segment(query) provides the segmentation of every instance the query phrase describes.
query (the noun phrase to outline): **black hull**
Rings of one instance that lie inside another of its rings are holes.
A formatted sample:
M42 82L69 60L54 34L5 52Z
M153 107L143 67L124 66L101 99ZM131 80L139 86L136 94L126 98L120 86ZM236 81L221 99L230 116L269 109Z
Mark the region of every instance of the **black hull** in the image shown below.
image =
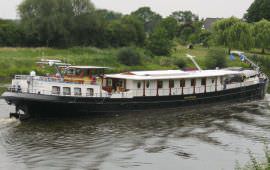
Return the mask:
M18 109L22 110L27 114L34 117L39 116L51 117L52 116L70 116L89 115L95 113L113 113L131 111L149 110L164 109L175 108L179 108L187 106L193 106L201 104L205 104L221 102L228 101L241 101L261 99L265 97L267 81L265 82L251 86L232 89L208 93L196 94L191 95L171 96L138 97L130 99L121 99L99 98L90 98L72 97L54 96L50 96L34 94L28 94L7 92L3 94L3 98L10 104L15 105Z

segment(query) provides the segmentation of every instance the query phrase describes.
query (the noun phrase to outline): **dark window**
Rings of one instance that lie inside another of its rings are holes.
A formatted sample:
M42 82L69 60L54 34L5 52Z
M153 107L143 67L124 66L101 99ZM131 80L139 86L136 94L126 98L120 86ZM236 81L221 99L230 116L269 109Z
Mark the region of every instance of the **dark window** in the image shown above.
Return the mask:
M169 88L174 88L174 80L169 80Z
M81 96L82 95L81 90L81 88L74 88L74 95L77 96Z
M53 86L52 89L52 94L55 95L60 95L60 87L56 86Z
M70 87L63 87L63 95L71 95L71 91Z
M94 89L92 88L88 88L87 91L87 96L94 96Z
M206 78L202 78L201 81L201 85L204 86L206 85Z
M150 81L146 81L146 88L149 88L150 86Z
M180 87L185 87L185 80L180 80Z
M110 87L112 87L113 81L112 83L112 79L107 79L107 85Z
M215 82L215 79L212 79L212 84L216 83Z
M162 88L163 88L163 81L158 80L160 81L156 82L159 84L157 85L159 89Z
M137 82L137 88L140 89L141 87L141 82L139 82L141 81Z
M195 79L191 79L191 86L196 86L196 80Z

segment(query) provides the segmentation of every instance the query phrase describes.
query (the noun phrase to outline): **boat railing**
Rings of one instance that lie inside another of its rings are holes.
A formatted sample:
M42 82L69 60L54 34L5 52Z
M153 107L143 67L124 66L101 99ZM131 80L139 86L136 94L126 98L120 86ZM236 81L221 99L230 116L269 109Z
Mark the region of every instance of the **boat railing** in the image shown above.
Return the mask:
M72 94L68 94L62 91L56 91L46 90L36 89L28 88L30 89L25 88L15 87L8 87L8 91L11 92L19 93L24 94L32 94L41 95L58 96L75 97L93 97L111 97L111 94L105 93L106 92L92 93L87 92L85 93L77 93L73 95Z
M52 91L40 89L36 89L32 88L23 89L19 86L13 86L8 88L8 91L12 92L21 93L25 93L41 95L65 96L80 97L100 97L121 98L129 98L143 96L160 96L181 95L185 95L198 94L212 92L220 91L230 89L249 86L258 83L258 81L244 81L246 82L238 83L234 83L223 85L222 84L216 85L212 85L196 87L184 87L172 88L152 89L148 88L144 89L129 89L128 91L122 92L117 92L109 93L105 91L101 91L96 93L83 92L77 93L67 93L62 90L58 91L52 90Z
M15 79L18 80L28 80L28 81L32 80L36 80L50 82L62 82L65 80L62 78L54 77L38 76L22 75L15 75Z
M215 84L211 85L190 87L165 88L159 89L148 89L150 88L142 89L130 89L130 91L133 91L133 96L161 96L178 95L182 95L197 94L204 93L213 92L230 89L244 87L256 84L259 82L257 81L251 80L253 81L247 81L239 83L222 84L216 85Z

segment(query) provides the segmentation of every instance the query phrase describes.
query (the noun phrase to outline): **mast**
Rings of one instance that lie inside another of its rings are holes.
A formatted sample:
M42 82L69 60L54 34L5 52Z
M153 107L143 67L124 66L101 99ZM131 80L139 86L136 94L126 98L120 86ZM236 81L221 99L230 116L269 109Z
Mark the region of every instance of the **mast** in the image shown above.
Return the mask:
M192 56L188 54L186 54L186 57L190 59L199 71L203 71L202 70L201 68L194 58L196 57L194 56Z

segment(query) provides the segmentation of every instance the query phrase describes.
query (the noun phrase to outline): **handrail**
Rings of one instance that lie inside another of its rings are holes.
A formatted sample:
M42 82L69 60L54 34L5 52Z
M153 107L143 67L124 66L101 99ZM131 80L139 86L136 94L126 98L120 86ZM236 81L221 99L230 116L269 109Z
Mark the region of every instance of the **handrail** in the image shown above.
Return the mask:
M23 89L19 86L9 86L8 91L12 92L21 93L25 93L43 95L64 96L85 97L111 97L128 98L137 96L141 96L145 95L150 96L162 95L160 96L171 95L176 95L193 94L197 94L211 92L219 91L227 89L231 89L236 88L249 86L253 84L259 83L260 81L253 80L249 80L242 83L235 83L223 85L224 84L214 85L216 84L197 87L182 87L172 88L152 89L148 88L142 89L143 88L137 89L128 89L128 91L124 92L114 92L110 94L110 93L102 91L97 93L93 93L91 96L89 92L88 92L77 95L65 94L63 90L57 91L52 91L36 89L30 88L26 89Z

